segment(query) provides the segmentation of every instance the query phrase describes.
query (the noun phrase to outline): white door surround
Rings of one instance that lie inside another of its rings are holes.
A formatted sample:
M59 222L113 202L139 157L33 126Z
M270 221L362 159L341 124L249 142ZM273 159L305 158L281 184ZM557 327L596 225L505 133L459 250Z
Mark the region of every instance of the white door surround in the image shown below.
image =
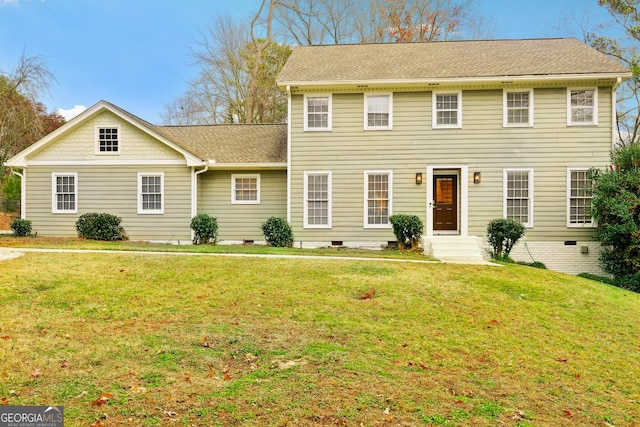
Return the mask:
M468 236L468 198L469 182L468 165L448 165L429 165L426 169L426 198L427 202L426 219L426 236L430 237L434 235L434 226L433 228L434 216L433 211L434 201L433 180L434 174L440 171L454 171L459 172L458 188L459 192L459 211L458 226L459 236Z

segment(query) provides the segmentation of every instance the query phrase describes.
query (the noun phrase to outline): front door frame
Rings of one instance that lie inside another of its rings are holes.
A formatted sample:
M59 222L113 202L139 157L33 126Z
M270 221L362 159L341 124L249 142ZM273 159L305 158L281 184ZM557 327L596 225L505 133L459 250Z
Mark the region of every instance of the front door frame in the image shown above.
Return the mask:
M426 187L427 210L426 213L426 236L430 237L434 235L433 225L434 219L433 209L434 203L433 180L434 174L438 174L440 170L445 171L455 171L459 172L458 187L460 206L459 206L458 229L460 236L468 236L468 197L469 177L467 165L431 165L426 167L426 183L429 183Z

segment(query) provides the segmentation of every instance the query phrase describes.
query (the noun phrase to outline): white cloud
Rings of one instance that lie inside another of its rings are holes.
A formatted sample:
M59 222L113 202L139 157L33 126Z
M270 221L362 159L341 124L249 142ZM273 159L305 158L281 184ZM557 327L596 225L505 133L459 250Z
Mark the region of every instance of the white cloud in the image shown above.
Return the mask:
M75 117L87 109L88 108L83 105L75 105L73 108L69 109L59 109L58 108L57 113L61 115L68 121Z

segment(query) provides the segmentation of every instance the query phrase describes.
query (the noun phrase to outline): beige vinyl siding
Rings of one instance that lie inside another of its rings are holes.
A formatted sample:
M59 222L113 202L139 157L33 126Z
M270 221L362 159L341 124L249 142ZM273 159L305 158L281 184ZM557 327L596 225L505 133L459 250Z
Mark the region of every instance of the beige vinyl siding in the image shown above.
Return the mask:
M80 215L90 212L104 212L122 217L122 225L130 240L148 240L189 241L191 237L189 224L191 217L191 170L185 166L165 166L155 165L153 166L30 166L26 171L27 186L26 203L26 219L32 220L33 232L39 235L76 236L75 223ZM140 172L145 173L164 172L164 214L138 214L138 176ZM78 210L77 214L52 213L52 176L53 172L60 173L77 172L77 204Z
M425 223L427 210L426 187L432 183L415 184L415 172L422 172L426 179L426 166L467 165L469 174L467 178L469 189L469 234L482 236L489 220L503 216L503 168L531 168L534 172L534 227L527 230L527 240L589 240L593 229L571 229L566 227L566 167L602 167L607 164L611 142L611 87L599 87L598 126L566 127L567 104L566 87L534 87L534 126L529 128L503 128L503 89L462 90L462 129L432 129L431 116L432 100L430 91L393 93L393 131L363 131L363 93L333 93L333 128L332 132L302 132L302 95L292 95L291 136L291 220L297 240L321 241L340 240L394 240L391 230L363 229L363 212L364 170L393 170L393 213L417 214ZM333 184L333 229L303 229L303 173L310 170L332 171ZM473 174L476 170L482 174L482 184L473 185Z
M184 161L184 157L179 153L156 140L141 130L108 111L103 112L71 129L71 130L29 157L29 161L98 161L106 162L110 161L169 160L180 160ZM96 127L108 127L119 126L119 154L96 154Z
M235 242L248 240L259 241L264 241L261 226L269 217L274 216L286 218L286 170L244 170L240 172L223 170L211 170L199 176L198 191L198 207L199 213L207 213L217 219L218 227L218 240ZM231 176L235 174L260 174L260 204L231 204Z

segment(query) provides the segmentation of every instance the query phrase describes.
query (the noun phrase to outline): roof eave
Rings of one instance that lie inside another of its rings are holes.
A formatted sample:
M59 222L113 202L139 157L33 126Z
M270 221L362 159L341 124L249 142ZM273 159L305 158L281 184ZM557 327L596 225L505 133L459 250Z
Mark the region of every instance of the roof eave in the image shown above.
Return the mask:
M382 79L360 80L333 80L311 81L301 81L289 80L277 81L277 85L281 87L301 88L302 87L310 88L315 87L357 87L380 86L417 85L433 86L461 84L489 84L487 83L499 84L523 82L533 82L580 81L593 80L614 81L618 79L626 80L633 76L631 72L613 72L609 73L569 74L535 75L513 75L478 77L462 77L440 78L418 79Z
M231 163L218 163L214 160L209 160L208 165L210 169L245 170L286 170L287 166L287 162L263 162Z

